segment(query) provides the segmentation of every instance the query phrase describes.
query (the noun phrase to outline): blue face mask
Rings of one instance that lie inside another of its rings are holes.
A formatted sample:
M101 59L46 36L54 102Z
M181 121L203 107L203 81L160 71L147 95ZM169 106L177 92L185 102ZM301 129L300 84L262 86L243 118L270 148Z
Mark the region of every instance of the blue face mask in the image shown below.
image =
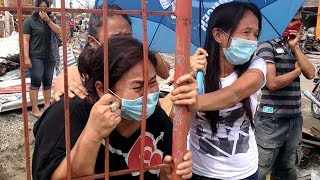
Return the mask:
M231 38L231 43L229 48L222 48L225 56L230 63L234 65L241 65L249 61L252 55L255 51L257 48L258 42L256 41L248 40L240 38ZM229 36L229 35L222 30L225 34Z
M142 119L142 109L143 101L142 96L136 99L132 100L128 100L120 97L110 90L109 90L111 93L120 99L121 99L122 103L121 104L121 117L122 117L129 120L134 120L141 121ZM156 92L155 93L151 93L147 95L147 101L146 118L148 118L154 113L156 106L158 102L160 92Z

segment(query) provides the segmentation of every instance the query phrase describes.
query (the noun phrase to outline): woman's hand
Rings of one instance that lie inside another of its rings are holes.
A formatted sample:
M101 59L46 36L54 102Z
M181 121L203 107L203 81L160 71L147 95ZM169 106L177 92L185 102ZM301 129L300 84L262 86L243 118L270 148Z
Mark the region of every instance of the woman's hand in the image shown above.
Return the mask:
M78 96L82 99L85 99L88 94L86 89L82 83L69 83L68 86L68 94L69 98L73 98L77 95ZM56 88L53 97L54 101L60 101L60 98L63 94L64 96L64 89L59 88L59 90L57 89L56 91Z
M188 151L184 157L183 159L184 161L177 166L176 174L179 176L181 176L182 179L190 179L192 176L192 152L190 151ZM161 169L160 174L160 179L162 180L167 179L171 179L172 170L171 167L167 167L169 168L165 168ZM163 163L166 164L170 165L172 162L172 157L168 155L164 157Z
M27 69L32 68L32 64L30 58L28 57L23 58L25 59L25 68Z
M205 75L206 73L207 63L207 59L205 58L209 55L208 54L203 48L198 48L194 54L190 58L190 70L192 75L195 76L197 72L198 71L202 71Z
M42 11L40 11L39 14L40 18L44 21L46 22L50 21L50 19L46 12Z
M190 111L196 111L197 107L197 93L198 89L196 81L192 75L191 74L187 74L182 76L176 80L176 85L180 86L176 88L170 93L172 94L171 101L172 101L174 105L187 105Z
M81 80L79 72L76 66L71 66L73 67L68 68L68 94L69 98L74 98L76 95L80 97L81 99L85 99L88 94L86 89L83 84ZM60 97L64 94L64 80L63 73L61 73L57 78L54 87L53 101L60 101Z
M104 94L94 105L90 113L88 121L84 130L84 136L94 141L101 143L102 139L108 137L115 127L120 123L121 119L120 113L121 115L120 104L119 99L115 98L113 95L109 94Z

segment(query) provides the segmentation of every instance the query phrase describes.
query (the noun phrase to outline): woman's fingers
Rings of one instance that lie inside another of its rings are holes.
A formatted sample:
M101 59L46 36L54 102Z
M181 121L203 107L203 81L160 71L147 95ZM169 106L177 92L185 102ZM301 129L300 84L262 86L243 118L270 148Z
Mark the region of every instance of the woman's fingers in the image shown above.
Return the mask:
M105 94L95 103L91 111L88 122L86 126L92 131L96 131L96 137L94 138L101 139L107 137L115 127L119 124L121 120L121 116L120 115L121 113L119 100L112 95L110 94Z
M197 85L192 84L190 85L184 85L174 89L171 93L172 93L172 100L176 100L183 99L186 97L189 97L188 94L193 92L194 90L195 92L199 89L195 86Z
M177 85L180 85L184 83L195 83L195 81L194 77L190 74L186 74L182 76L177 79L176 82Z
M182 177L183 179L187 179L191 178L192 174L192 155L191 151L188 151L186 155L185 155L183 159L184 161L177 166L177 172L176 170L177 175L183 176Z
M74 98L75 96L76 95L80 97L81 99L85 99L87 95L87 91L85 87L81 84L69 84L68 86L69 92L69 96L70 98Z
M96 104L101 105L110 105L112 101L113 102L115 100L114 96L111 94L103 94L105 95L101 96L99 100Z
M197 55L199 56L195 56L194 55L193 60L197 60L204 61L205 60L207 56L205 55Z
M196 64L191 67L192 68L191 71L192 76L195 76L198 71L202 71L205 75L206 73L206 66L201 64Z
M177 84L182 86L180 86L174 89L171 93L172 94L171 101L172 101L174 105L187 105L190 111L193 111L197 109L197 96L198 88L195 80L191 74L187 74L183 76L182 76L177 80Z
M199 55L204 54L202 55L208 56L208 55L207 51L202 48L199 47L194 54L195 55Z
M59 102L60 101L60 97L65 93L63 92L55 92L52 99L53 99L53 101Z
M192 56L190 62L191 60L190 64L191 72L194 77L196 73L196 72L200 70L201 71L205 73L203 74L206 74L207 62L206 57L207 56L203 55L194 56L196 55Z

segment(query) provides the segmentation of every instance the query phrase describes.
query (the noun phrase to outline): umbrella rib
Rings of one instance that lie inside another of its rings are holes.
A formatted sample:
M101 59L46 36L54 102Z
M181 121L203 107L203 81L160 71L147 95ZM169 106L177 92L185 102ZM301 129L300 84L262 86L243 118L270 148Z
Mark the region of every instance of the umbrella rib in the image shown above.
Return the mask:
M265 15L264 17L264 15L261 11L262 7L261 10L259 7L261 14L264 18L275 31L280 37L281 35L282 34L278 32L278 31L269 20L268 17L267 19ZM250 0L247 1L251 2L249 3L256 4ZM265 5L264 7L266 7Z
M159 22L159 24L153 36L150 41L149 48L150 48L153 41L156 35L156 34L159 29L159 28L162 23L161 23L166 16L164 14L163 16ZM168 8L165 10L168 11Z

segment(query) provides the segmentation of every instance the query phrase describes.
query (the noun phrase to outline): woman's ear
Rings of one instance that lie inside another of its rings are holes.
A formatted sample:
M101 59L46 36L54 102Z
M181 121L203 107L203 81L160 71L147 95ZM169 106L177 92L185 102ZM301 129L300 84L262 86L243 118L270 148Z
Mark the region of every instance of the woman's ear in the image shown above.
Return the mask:
M214 28L212 31L212 35L213 39L216 39L214 40L220 44L222 43L222 38L223 38L221 30L218 28Z
M96 91L99 97L102 97L104 94L104 86L100 81L96 81L95 85Z
M89 43L92 48L97 49L99 46L96 41L92 36L88 36L87 38L87 42Z

